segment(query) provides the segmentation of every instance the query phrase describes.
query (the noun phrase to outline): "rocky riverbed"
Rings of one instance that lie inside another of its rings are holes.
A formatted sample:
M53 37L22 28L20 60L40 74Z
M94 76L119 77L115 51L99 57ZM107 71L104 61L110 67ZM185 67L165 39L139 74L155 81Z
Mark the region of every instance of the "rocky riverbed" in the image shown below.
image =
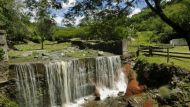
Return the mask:
M147 88L141 93L139 94L135 94L131 96L127 96L119 95L119 93L117 97L107 97L105 100L101 101L89 101L83 106L86 107L190 107L190 72L186 70L182 69L178 67L165 65L153 64L141 61L137 61L134 67L134 72L138 75L137 80L139 81L139 85L146 85Z

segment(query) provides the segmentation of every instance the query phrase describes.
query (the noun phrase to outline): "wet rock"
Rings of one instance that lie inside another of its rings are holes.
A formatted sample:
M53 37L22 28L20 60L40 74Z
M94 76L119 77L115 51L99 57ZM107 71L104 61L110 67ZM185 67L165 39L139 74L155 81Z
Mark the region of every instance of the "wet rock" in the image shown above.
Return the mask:
M33 52L31 51L29 51L24 53L21 55L24 57L32 56Z
M42 56L49 56L49 54L47 53L42 53Z
M173 66L169 66L162 64L152 64L145 62L141 61L137 61L137 62L134 67L135 70L138 76L137 79L140 83L141 84L145 84L148 86L146 87L153 88L157 88L163 85L168 84L171 82L174 75L177 69L173 69L175 68Z
M124 94L124 92L120 92L119 91L118 96L123 96Z
M61 53L61 56L65 56L65 53Z
M98 56L103 56L104 54L104 52L102 51L98 51Z
M97 101L101 100L100 93L99 89L96 87L95 88L95 93L94 91L95 101Z
M6 39L5 32L4 30L0 30L0 51L1 49L0 55L1 53L0 58L0 83L6 81L7 81L8 77L8 75L7 75L9 71L8 68L8 59L9 61L8 56L8 51L7 53L8 48Z
M131 65L132 64L125 64L124 66L124 70L123 68L125 74L128 79L128 84L125 95L126 98L134 95L142 93L145 89L146 88L142 85L140 85L136 78L137 76L135 72L135 71L132 70Z
M96 96L95 99L95 101L100 101L101 100L100 96Z
M125 95L125 97L129 97L134 95L142 93L144 89L143 86L140 86L137 80L134 79L134 80L129 81L127 89Z

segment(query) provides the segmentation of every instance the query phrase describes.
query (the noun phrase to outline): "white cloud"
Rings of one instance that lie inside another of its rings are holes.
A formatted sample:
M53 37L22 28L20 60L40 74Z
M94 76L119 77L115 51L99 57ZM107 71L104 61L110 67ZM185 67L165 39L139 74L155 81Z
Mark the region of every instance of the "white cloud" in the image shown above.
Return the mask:
M62 23L63 17L59 16L55 17L54 19L58 26L62 26L63 24Z
M129 17L133 17L132 16L141 12L141 9L139 8L135 8L131 14L130 13Z
M62 2L62 7L65 9L67 9L71 7L75 6L76 0L69 0L66 2Z
M76 26L80 24L81 20L85 17L83 16L81 17L75 17L75 24Z
M56 16L54 19L58 26L64 26L64 23L62 22L64 18L65 17L60 16ZM81 17L75 17L74 25L76 26L80 24L81 20L85 17L83 16Z
M164 0L167 2L173 1L171 0Z
M59 12L59 10L56 10L52 13L56 14L56 17L54 19L56 22L58 26L64 26L64 23L61 21L64 19L64 15L63 14L67 12L69 8L75 6L76 2L76 0L69 0L66 2L62 2L62 8ZM75 20L76 18L75 25L78 25L80 23L81 17L76 17Z

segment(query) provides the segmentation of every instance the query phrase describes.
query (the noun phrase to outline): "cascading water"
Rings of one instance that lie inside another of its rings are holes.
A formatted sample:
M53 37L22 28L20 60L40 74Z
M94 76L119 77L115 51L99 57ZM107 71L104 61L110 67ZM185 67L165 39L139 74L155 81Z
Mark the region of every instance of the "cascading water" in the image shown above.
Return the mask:
M98 86L99 88L106 87L106 89L110 89L115 88L115 76L116 72L120 67L121 69L121 61L119 56L111 56L107 57L88 58L84 59L74 59L70 60L60 61L45 63L44 66L44 70L45 74L44 79L45 79L44 83L47 86L44 92L47 92L48 96L47 101L49 101L48 107L60 107L64 107L70 103L74 102L78 99L94 93L95 89L95 86ZM43 105L43 106L39 104L38 97L38 90L37 71L31 64L24 64L22 65L18 65L14 68L17 72L18 84L17 84L19 92L20 99L22 99L21 106L24 107L47 107Z
M53 63L47 64L45 65L47 77L49 92L50 97L51 107L55 107L59 105L62 106L62 104L67 103L70 101L70 90L71 92L69 81L70 83L70 76L67 74L71 73L66 70L68 70L67 66L68 68L68 63L66 62L55 62L57 63Z
M38 107L37 105L38 101L37 94L37 85L36 78L35 69L32 65L28 64L23 64L25 65L19 65L15 66L15 70L17 71L17 76L18 80L17 85L19 93L20 101L19 100L21 107Z

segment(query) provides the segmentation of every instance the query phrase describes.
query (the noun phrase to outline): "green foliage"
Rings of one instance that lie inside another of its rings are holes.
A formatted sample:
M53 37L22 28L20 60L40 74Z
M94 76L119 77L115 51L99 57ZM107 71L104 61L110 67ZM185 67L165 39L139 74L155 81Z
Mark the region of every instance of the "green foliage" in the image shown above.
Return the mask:
M190 32L190 22L189 24L190 16L190 10L189 12L190 8L190 1L188 0L182 0L177 3L175 3L171 5L166 6L165 10L164 8L166 14L167 14L168 17L177 23L179 23L180 26L187 31Z
M91 24L90 27L90 31L89 31L92 36L91 38L94 39L103 39L105 40L108 39L106 40L111 39L116 39L118 35L116 33L116 26L114 22L113 24L113 20L103 20L101 21L97 21ZM118 38L120 38L119 36Z
M7 30L6 31L8 40L15 41L23 41L27 34L29 34L27 26L28 21L29 23L29 18L24 14L20 12L21 5L16 4L15 1L16 0L0 0L0 22L3 26L3 29Z
M5 53L3 49L1 47L0 49L0 62L2 60Z
M64 38L77 38L88 39L89 34L88 29L88 27L69 27L65 28L57 27L54 32L53 34L55 39L56 40L60 40Z
M37 32L39 35L41 39L41 43L42 45L41 49L43 49L44 48L43 43L46 39L50 39L53 33L52 34L54 26L55 22L54 22L53 18L51 18L47 10L49 6L49 2L46 0L40 0L38 4L38 10L37 14L38 18L37 25Z
M53 20L47 18L43 18L39 20L37 24L37 30L40 37L43 42L45 39L49 39L53 38L51 37L53 33L54 24Z
M153 35L150 41L156 42L167 43L173 38L176 38L176 32L168 25L159 18L161 17L159 17L149 9L145 9L140 13L138 14L133 16L130 20L131 23L130 24L134 25L135 29L139 32L150 31L154 33L154 37ZM189 21L190 17L190 14L188 10L190 9L190 1L188 0L181 0L181 1L168 4L164 5L163 9L165 14L173 21L180 24L181 28L182 26L184 30L185 28L187 32L188 31L190 27Z
M112 16L106 19L100 19L89 24L90 28L89 26L89 32L91 36L92 39L96 39L111 40L116 40L124 38L128 38L126 37L131 36L133 35L134 37L135 32L136 32L133 26L134 25L128 25L129 21L127 17L125 16L118 17Z
M151 41L155 35L155 33L151 31L145 31L143 32L137 32L137 36L136 41L140 46L140 44L143 45L151 44L152 41Z
M19 106L16 102L11 100L5 95L1 93L0 94L0 106L3 107L19 107Z

